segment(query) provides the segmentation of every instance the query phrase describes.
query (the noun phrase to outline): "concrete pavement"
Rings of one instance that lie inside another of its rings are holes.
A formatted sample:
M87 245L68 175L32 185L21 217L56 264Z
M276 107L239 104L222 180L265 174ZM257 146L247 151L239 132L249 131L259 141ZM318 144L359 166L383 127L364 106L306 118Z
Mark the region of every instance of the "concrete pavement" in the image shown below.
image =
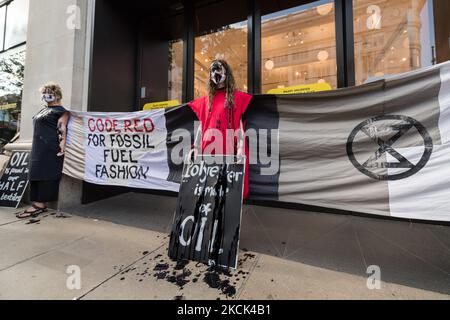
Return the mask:
M240 259L240 267L229 274L222 274L195 263L178 265L167 258L168 234L176 199L132 193L70 210L70 214L51 212L33 223L17 220L12 209L0 209L0 299L310 299L450 299L450 227L429 225L279 209L247 206L243 217ZM378 265L381 270L381 290L367 289L367 268L371 265ZM66 272L69 266L79 266L81 273L81 290L68 290L66 283L69 276ZM134 210L129 210L131 202Z

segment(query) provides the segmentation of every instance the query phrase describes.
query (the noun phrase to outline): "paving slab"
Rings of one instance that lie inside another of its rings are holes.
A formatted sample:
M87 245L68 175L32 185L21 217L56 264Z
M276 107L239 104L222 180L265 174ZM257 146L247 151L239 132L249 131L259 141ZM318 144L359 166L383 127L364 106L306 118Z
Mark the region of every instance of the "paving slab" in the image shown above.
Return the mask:
M72 299L81 296L115 275L123 268L142 258L145 252L150 252L159 248L167 239L165 234L117 225L107 222L75 217L63 219L50 217L41 220L40 224L26 225L24 222L6 226L9 230L5 232L4 227L0 228L0 243L6 234L9 239L16 235L16 246L12 242L2 243L1 248L0 261L3 266L0 270L0 299ZM67 270L68 266L79 266L81 273L81 290L69 290L66 285L68 275Z
M450 292L450 273L447 271L450 266L450 257L445 250L437 250L429 249L427 252L423 247L435 248L436 244L428 234L421 234L417 227L411 226L416 237L422 240L422 244L413 245L418 240L411 236L403 235L400 237L406 237L405 241L393 240L395 236L386 230L374 232L371 226L358 230L358 237L363 251L365 262L367 266L374 265L380 268L382 279L388 282L392 282L403 285L418 288L449 294ZM397 232L401 232L401 229L396 229Z
M254 206L244 206L241 235L240 267L234 272L224 273L190 261L187 265L173 263L167 256L168 236L173 216L174 198L130 193L70 210L70 214L51 211L34 222L15 220L14 210L0 208L0 245L0 299L265 299L450 299L450 227L446 226L405 222ZM367 286L367 268L373 265L380 266L382 286L380 290L370 290ZM70 290L67 286L69 266L78 267L81 272L81 290Z
M334 271L266 255L262 255L252 273L250 278L239 297L240 299L249 300L257 299L260 300L275 300L279 299L292 300L340 299L347 300L364 299L362 300L374 299L378 300L407 299L436 299L449 300L450 296L443 294L385 282L381 281L381 289L370 290L367 286L367 277L362 277L346 273Z
M126 299L181 300L230 300L235 299L246 283L260 256L249 252L241 252L238 270L231 270L223 273L219 270L212 269L200 263L190 262L177 268L177 263L167 258L168 247L164 246L144 259L128 267L115 277L84 297L83 299Z
M82 206L78 206L64 209L65 211L82 217L99 219L133 227L168 233L170 231L176 207L177 198L163 196L142 194L138 193L127 193L118 196Z
M19 209L13 208L5 208L3 206L0 210L1 210L0 219L0 226L2 225L11 223L20 220L16 218L16 214L24 210L23 208L17 208Z

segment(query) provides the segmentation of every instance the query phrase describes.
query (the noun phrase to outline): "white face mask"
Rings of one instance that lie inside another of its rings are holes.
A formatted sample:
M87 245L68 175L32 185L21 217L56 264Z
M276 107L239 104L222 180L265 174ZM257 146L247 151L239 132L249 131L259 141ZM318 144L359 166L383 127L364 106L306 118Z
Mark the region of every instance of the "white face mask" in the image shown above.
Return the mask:
M211 67L211 72L210 76L211 80L216 86L217 87L219 87L225 83L226 79L226 71L223 65L219 62L214 62Z
M56 101L56 98L54 94L52 94L44 93L42 96L42 100L48 103L50 103Z

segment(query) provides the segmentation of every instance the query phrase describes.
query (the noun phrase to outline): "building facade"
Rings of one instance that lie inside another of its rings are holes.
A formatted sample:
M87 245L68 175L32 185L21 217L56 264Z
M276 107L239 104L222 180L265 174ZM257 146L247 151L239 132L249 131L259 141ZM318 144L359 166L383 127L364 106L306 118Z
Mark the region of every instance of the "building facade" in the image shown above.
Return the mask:
M364 84L376 79L433 65L450 59L450 25L446 19L450 13L450 3L446 0L324 0L317 1L293 0L278 1L258 0L146 1L84 0L12 0L30 3L27 18L25 77L24 81L20 141L7 147L11 149L30 149L32 133L32 116L41 108L38 89L44 82L55 81L61 84L64 90L64 104L72 110L107 112L139 111L148 103L172 100L182 104L206 93L203 85L207 82L209 62L217 58L227 59L233 69L240 90L255 94L264 94L274 90L300 85L323 84L332 89ZM60 208L96 200L127 191L128 189L96 186L64 177L61 187ZM2 7L0 7L0 26L2 22Z

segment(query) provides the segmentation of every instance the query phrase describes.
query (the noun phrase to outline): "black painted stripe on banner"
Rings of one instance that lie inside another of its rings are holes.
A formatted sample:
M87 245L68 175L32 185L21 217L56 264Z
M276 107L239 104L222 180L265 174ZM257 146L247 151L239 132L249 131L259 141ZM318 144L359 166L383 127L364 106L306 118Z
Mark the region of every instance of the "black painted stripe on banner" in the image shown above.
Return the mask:
M190 132L191 142L191 147L194 142L194 122L198 121L195 114L189 107L186 103L183 105L166 109L165 114L166 120L167 138L166 142L167 148L167 155L169 170L169 174L167 180L176 183L180 183L183 169L183 164L175 163L172 158L172 152L174 148L179 142L181 138L173 137L174 131L178 129L182 129L186 130Z
M252 100L244 116L244 120L246 123L246 130L253 129L257 132L261 129L268 129L268 154L270 154L272 149L270 142L270 130L279 130L279 114L275 95L255 95ZM279 179L280 171L276 174L272 175L261 175L261 169L265 167L269 167L269 165L263 165L259 156L258 157L258 163L253 165L250 161L249 172L249 183L250 187L249 192L249 199L254 200L278 200ZM255 156L256 156L250 147L250 160ZM260 153L260 141L258 141L258 156ZM278 157L278 162L281 162ZM280 168L279 163L277 168Z

